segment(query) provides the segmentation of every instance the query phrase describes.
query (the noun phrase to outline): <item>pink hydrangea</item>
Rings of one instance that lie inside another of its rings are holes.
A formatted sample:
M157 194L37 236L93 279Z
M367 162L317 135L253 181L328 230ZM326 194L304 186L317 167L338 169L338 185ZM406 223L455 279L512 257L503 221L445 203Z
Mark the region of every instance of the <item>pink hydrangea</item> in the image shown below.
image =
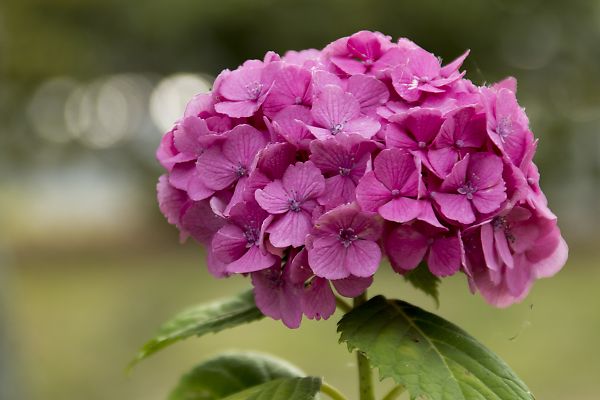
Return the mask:
M383 257L387 256L394 271L403 275L423 264L438 278L463 272L473 292L479 292L490 303L501 308L524 298L535 280L556 274L566 262L568 250L539 183L539 172L533 160L538 145L524 110L516 100L516 82L512 77L490 86L478 86L465 78L461 67L469 51L448 64L404 37L396 42L379 32L362 31L335 41L321 50L288 51L283 57L269 51L262 60L249 60L236 69L219 73L211 93L194 96L182 117L164 137L157 150L157 158L166 171L157 184L159 207L169 222L179 229L182 240L190 236L207 247L207 267L214 276L250 275L257 305L263 313L295 329L303 318L326 319L335 312L336 296L356 297L370 285Z

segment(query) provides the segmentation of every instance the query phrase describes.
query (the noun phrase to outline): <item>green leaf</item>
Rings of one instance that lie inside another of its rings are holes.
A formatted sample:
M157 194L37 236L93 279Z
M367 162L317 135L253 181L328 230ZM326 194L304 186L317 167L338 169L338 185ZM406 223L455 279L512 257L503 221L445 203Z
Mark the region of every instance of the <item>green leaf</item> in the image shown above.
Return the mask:
M263 315L255 304L252 291L246 291L234 297L218 300L212 303L195 306L180 313L161 327L156 337L147 342L140 350L130 365L130 367L160 350L176 342L192 336L200 336L210 333L214 333L229 328L260 319Z
M305 377L303 378L290 378L278 379L247 390L227 397L222 400L312 400L316 399L321 385L321 379L316 377Z
M354 349L363 352L375 367L379 368L381 379L391 377L399 384L404 385L410 393L412 400L420 396L433 400L533 400L533 396L527 387L501 359L467 333L455 325L437 316L405 302L396 300L388 300L381 296L377 296L345 315L338 324L338 330L341 334L340 341L347 342L350 352Z
M271 389L263 384L285 379L276 385L291 385L286 382L292 378L301 378L304 374L300 370L286 362L270 356L252 353L227 353L204 362L182 377L178 385L170 395L169 400L217 400L227 398L231 396L243 396L238 398L245 399ZM319 391L320 383L315 390ZM308 386L304 383L300 387Z
M404 275L404 278L415 288L422 291L433 298L436 304L436 307L439 307L439 289L438 287L441 282L441 279L431 273L426 263L422 262L418 267Z

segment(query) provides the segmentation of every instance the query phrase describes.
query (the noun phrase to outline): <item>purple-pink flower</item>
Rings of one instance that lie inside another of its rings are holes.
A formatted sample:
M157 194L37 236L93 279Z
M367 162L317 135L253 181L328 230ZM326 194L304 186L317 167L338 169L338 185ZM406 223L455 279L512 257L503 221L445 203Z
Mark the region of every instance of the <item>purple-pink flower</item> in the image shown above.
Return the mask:
M382 221L372 214L361 210L354 204L340 206L322 215L315 223L315 228L308 245L308 258L310 266L316 275L329 279L342 279L353 275L359 277L371 277L378 268L381 258L381 251L377 242L382 232Z
M317 205L317 198L322 195L325 187L325 181L319 169L310 161L289 166L286 170L281 179L277 179L267 185L264 189L260 189L255 192L256 201L266 211L272 215L272 219L266 229L271 243L276 247L285 247L289 246L298 247L304 245L305 237L309 232L312 226L312 215Z
M335 312L336 296L357 297L370 286L384 256L388 258L393 270L404 275L423 263L437 278L464 273L473 292L479 292L492 305L503 307L524 299L535 280L556 274L566 262L568 250L540 185L540 175L534 159L538 144L523 108L518 104L514 77L489 86L479 86L464 77L461 67L469 51L444 66L438 57L407 39L394 40L378 32L363 31L338 39L321 50L288 51L282 57L270 51L260 60L248 60L236 69L223 71L215 81L212 92L193 96L181 117L161 141L155 155L166 173L158 179L157 192L159 207L169 223L177 227L183 240L190 237L208 247L206 268L219 279L233 275L251 276L257 305L263 313L295 329L303 319L326 319Z

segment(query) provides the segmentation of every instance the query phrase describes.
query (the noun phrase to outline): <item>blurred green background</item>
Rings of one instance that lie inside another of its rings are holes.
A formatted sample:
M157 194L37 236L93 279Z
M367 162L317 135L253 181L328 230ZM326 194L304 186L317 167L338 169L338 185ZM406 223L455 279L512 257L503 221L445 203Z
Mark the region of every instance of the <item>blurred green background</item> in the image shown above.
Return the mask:
M379 30L396 38L405 35L448 61L470 47L467 77L480 84L512 75L519 79L519 101L526 107L534 132L541 140L536 160L542 171L542 183L572 251L567 267L554 279L538 282L525 302L505 310L493 309L469 293L463 276L452 277L443 285L439 313L464 327L496 351L522 376L540 400L594 400L600 397L600 351L596 344L600 328L598 225L600 221L600 2L592 0L469 1L333 0L285 1L263 0L2 0L0 7L0 400L163 399L181 374L203 359L223 349L253 349L285 356L309 372L321 375L355 398L354 360L337 341L334 318L326 322L307 322L295 332L274 321L264 321L215 336L184 342L146 361L127 377L123 369L142 342L151 336L161 322L186 305L228 295L250 285L241 278L215 282L204 270L202 250L192 243L180 246L176 232L158 213L153 189L160 171L153 154L162 133L181 114L183 105L194 93L207 90L214 76L223 68L233 68L247 58L261 58L266 51L320 47L337 38L362 29ZM385 270L379 273L372 291L405 298L433 311L434 304Z

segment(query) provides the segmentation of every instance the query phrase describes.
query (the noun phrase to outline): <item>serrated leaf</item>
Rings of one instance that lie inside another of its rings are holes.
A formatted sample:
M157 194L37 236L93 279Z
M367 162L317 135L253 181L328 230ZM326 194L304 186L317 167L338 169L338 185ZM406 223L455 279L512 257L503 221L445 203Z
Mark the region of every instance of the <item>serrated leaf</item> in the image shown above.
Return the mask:
M247 291L233 297L219 300L211 303L196 306L183 311L167 322L160 328L158 334L144 345L131 363L130 367L160 350L176 342L192 336L200 336L210 333L214 333L229 328L260 319L263 315L255 304L252 291Z
M321 379L316 377L306 377L302 378L287 378L279 379L248 389L245 391L227 397L222 400L313 400L317 398L321 385Z
M439 285L441 282L440 278L431 273L426 263L422 262L418 267L404 275L404 277L412 286L430 296L434 299L437 307L439 307Z
M299 369L284 361L270 356L253 353L226 353L206 361L197 366L181 378L177 386L169 396L169 400L216 400L223 399L229 396L243 392L251 388L258 391L260 385L282 378L296 378L304 375Z
M379 369L381 378L393 378L397 383L405 386L410 393L411 399L422 397L433 400L534 400L533 396L527 387L501 359L459 327L433 314L405 302L397 300L388 300L381 296L377 296L345 315L338 324L338 330L341 334L340 341L346 342L350 350L356 349L364 353L374 366Z

